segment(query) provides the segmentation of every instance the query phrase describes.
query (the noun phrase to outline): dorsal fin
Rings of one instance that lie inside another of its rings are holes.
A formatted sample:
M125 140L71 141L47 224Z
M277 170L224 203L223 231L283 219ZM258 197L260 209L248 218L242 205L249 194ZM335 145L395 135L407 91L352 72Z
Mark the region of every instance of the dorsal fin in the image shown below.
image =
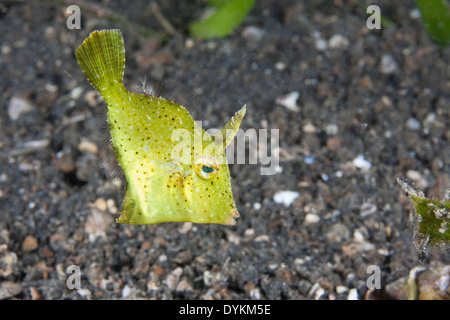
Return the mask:
M229 145L235 136L239 128L243 118L246 112L246 105L244 105L239 111L234 114L234 115L228 122L220 131L220 138L222 139L216 139L217 143L222 143L224 149ZM217 137L217 133L215 136Z

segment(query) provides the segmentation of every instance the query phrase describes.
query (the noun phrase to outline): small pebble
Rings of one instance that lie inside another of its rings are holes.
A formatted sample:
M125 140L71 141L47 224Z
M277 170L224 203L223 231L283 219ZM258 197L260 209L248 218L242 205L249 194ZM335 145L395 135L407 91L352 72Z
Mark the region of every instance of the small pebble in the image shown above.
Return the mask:
M429 125L435 122L437 118L437 117L436 113L432 112L433 113L429 113L426 117L424 122L428 125Z
M313 35L315 42L315 46L316 50L320 51L324 51L326 50L328 46L328 42L324 39L322 37L321 33L318 31L314 31Z
M33 286L29 288L30 293L32 301L33 300L42 300L42 296L40 292L34 287Z
M168 275L165 281L165 282L167 286L170 290L175 290L178 284L179 280L183 273L183 269L180 267L178 267L175 269L169 274Z
M277 62L275 65L275 69L279 71L282 71L286 69L286 64L282 62Z
M28 141L23 144L23 148L27 149L31 149L35 151L38 150L46 148L50 143L51 142L50 139L42 139L40 140L34 140Z
M251 39L259 40L263 37L265 33L263 29L256 27L252 26L248 26L243 30L242 35L244 38Z
M106 200L106 202L108 210L111 214L115 214L118 213L118 209L115 203L114 199L110 199Z
M195 45L195 43L193 39L189 38L187 40L186 38L185 44L185 48L188 49L192 49Z
M253 205L254 210L260 210L261 208L261 204L259 202L255 202Z
M324 39L320 38L316 38L315 41L315 48L319 51L325 51L328 47L328 42Z
M388 249L384 248L379 248L377 251L377 253L383 256L387 256L386 257L391 255L391 253Z
M88 104L91 107L93 107L97 105L99 101L104 100L96 90L90 90L85 94L84 99Z
M336 286L336 293L340 294L344 294L344 293L348 292L348 288L344 286L340 285Z
M192 286L187 280L184 279L180 281L177 286L176 289L177 292L191 292L193 291L193 287Z
M83 298L85 298L90 299L90 298L92 294L92 293L89 289L83 288L78 290L77 289L77 293Z
M94 143L88 140L84 139L78 144L78 150L85 153L86 152L90 153L95 155L98 154L98 146Z
M22 244L22 250L25 252L30 252L36 250L38 247L38 239L35 238L35 237L28 235L30 236L27 236Z
M300 196L300 193L295 191L278 191L274 196L274 200L276 203L283 204L287 207L289 207L294 200Z
M365 238L363 232L359 231L361 230L356 229L354 232L353 236L354 238L357 242L361 242L361 243L365 241Z
M349 239L350 237L350 232L347 226L341 223L334 223L328 230L325 234L325 236L329 241L336 242L344 241Z
M389 54L384 54L381 59L380 68L381 73L386 74L390 74L395 73L398 69L398 65L393 56Z
M412 19L419 19L421 16L420 10L417 8L415 8L411 10L410 9L409 16Z
M14 156L31 153L35 152L39 150L44 149L50 144L50 139L43 139L39 140L25 141L20 147L10 150L8 153L9 156Z
M318 300L324 295L325 291L320 285L320 283L315 283L311 288L309 292L309 295L314 297L315 300Z
M305 156L304 159L304 163L308 165L312 165L315 161L315 156L311 156L313 155L309 156Z
M316 214L308 213L305 217L304 223L307 224L314 224L320 221L320 216L319 216Z
M325 129L325 131L327 134L328 135L336 135L338 133L339 129L338 125L336 124L328 124Z
M8 180L8 176L7 174L3 172L3 173L0 174L0 182L7 182Z
M241 241L241 237L237 234L233 232L231 232L227 235L227 239L230 243L234 244L239 245Z
M250 290L250 295L251 299L258 300L262 299L261 298L260 290L258 288L254 288Z
M312 124L312 123L309 122L305 124L302 129L304 131L302 132L309 133L316 133L317 131L317 127Z
M54 93L58 91L58 87L55 85L48 83L45 86L46 91L47 91L51 93Z
M203 280L206 286L208 286L208 287L213 285L219 283L222 277L222 274L219 272L212 272L208 270L205 270L203 274Z
M297 104L297 99L299 98L300 94L299 92L295 91L286 95L279 97L276 99L276 103L287 108L288 109L294 112L296 112L300 111L300 109Z
M106 211L107 209L107 203L105 199L103 198L97 198L93 204L94 207L101 211Z
M359 155L353 160L353 163L357 168L362 169L370 169L371 167L371 163L367 161L363 155Z
M381 99L383 106L388 107L392 106L392 100L387 96L383 96Z
M193 223L191 222L184 222L179 230L180 232L184 234L187 233L192 230L193 226Z
M341 147L342 143L343 142L341 138L336 136L337 137L332 137L328 139L327 138L326 145L327 149L333 150L337 149Z
M17 255L13 252L8 252L5 247L4 249L2 249L6 252L3 252L0 256L0 276L1 278L5 278L13 274L19 273L18 272L19 268L18 259Z
M415 131L420 129L421 125L420 121L414 118L409 118L406 123L408 129L414 131Z
M122 298L127 298L130 294L132 292L132 288L131 288L127 285L126 284L122 290Z
M244 231L244 236L248 237L252 237L255 233L255 230L253 228L249 228Z
M374 204L369 202L365 202L361 205L360 210L360 215L361 217L365 217L374 213L377 211L377 206Z
M76 168L76 164L74 162L72 153L69 151L60 151L56 153L55 161L55 165L56 169L61 171L65 173L73 172Z
M349 40L343 36L339 34L336 34L329 39L328 44L329 48L332 49L342 49L348 47L349 43Z
M21 115L28 113L34 110L35 106L27 99L19 96L15 96L13 97L12 97L8 104L8 114L11 120L15 120L19 119Z
M268 242L270 239L268 235L264 234L260 235L259 235L254 238L254 242Z
M23 291L23 287L22 286L11 281L4 281L0 283L0 300L7 299L15 296L19 294Z
M422 190L426 189L429 185L429 184L426 179L421 172L420 172L416 170L408 170L406 173L406 177L413 181L420 190Z
M347 297L348 300L359 300L358 293L356 288L352 288L352 290L351 288Z
M147 289L149 292L154 291L159 291L161 289L159 284L157 280L155 279L151 279L151 280L147 282Z
M206 45L209 50L215 50L218 46L218 44L214 41L208 41Z
M423 179L423 177L422 175L419 171L415 170L408 170L406 174L406 176L410 179L414 181L417 181Z
M12 50L13 49L9 46L5 44L6 45L2 45L2 47L0 49L0 53L3 55L8 55Z
M356 240L342 246L342 252L347 256L351 258L358 254L362 254L360 253L365 252L376 250L374 244L370 243L371 242L365 241ZM357 234L356 237L358 238L361 236Z
M92 209L91 214L88 218L85 225L85 232L88 233L90 242L94 242L97 237L102 237L106 236L106 231L110 226L113 221L111 215L97 209ZM106 211L106 204L105 209Z
M83 92L83 88L81 87L75 87L77 88L73 88L70 93L70 97L75 100L78 100L81 96L81 95Z

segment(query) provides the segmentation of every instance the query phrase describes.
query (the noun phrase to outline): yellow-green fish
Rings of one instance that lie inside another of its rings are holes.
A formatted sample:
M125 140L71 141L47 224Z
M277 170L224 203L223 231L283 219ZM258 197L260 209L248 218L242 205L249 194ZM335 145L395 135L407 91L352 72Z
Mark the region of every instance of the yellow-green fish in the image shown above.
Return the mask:
M127 186L120 216L116 221L120 223L133 224L146 224L189 221L197 223L212 223L232 225L239 216L232 193L230 176L224 149L233 139L245 114L245 106L233 116L229 122L216 134L212 135L205 131L193 119L184 107L165 99L144 94L139 94L128 91L123 84L123 77L125 65L125 48L122 33L118 29L95 31L76 49L76 56L80 67L91 84L100 92L107 104L107 118L115 153L119 163L125 174Z

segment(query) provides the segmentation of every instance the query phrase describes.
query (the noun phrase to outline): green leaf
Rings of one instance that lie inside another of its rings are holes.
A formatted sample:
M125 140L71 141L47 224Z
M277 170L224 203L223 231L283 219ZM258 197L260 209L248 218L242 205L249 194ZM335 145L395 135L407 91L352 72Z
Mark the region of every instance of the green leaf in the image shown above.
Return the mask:
M192 36L203 38L221 38L227 36L235 27L239 25L248 14L257 0L232 0L230 1L210 0L214 6L219 6L217 11L211 16L203 20L194 23L189 26L189 29Z
M417 5L421 13L424 26L431 39L437 43L442 45L446 45L450 44L450 8L448 4L447 0L416 0Z

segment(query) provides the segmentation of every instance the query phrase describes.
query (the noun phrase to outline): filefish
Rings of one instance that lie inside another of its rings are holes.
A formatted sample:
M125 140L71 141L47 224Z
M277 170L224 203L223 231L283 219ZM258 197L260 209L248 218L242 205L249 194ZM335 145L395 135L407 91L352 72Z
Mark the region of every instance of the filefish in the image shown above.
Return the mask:
M126 179L126 189L120 215L115 222L127 224L150 224L166 222L177 222L212 223L228 225L234 225L239 215L232 193L230 174L226 158L225 149L232 141L238 130L246 111L245 105L234 115L222 129L213 134L206 131L193 119L186 108L172 101L144 93L140 94L128 91L123 84L123 78L125 66L125 46L121 31L117 29L93 31L75 51L79 66L90 83L102 95L107 105L107 120L114 152Z

